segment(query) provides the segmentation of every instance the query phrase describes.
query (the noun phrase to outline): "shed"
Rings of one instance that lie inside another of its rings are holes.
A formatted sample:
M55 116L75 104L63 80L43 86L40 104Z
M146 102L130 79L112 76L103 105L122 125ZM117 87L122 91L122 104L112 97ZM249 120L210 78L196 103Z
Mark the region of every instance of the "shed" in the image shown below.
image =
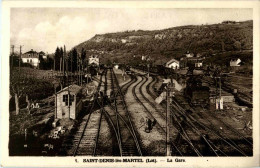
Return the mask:
M82 104L82 87L74 84L59 91L56 96L57 96L56 101L57 113L55 116L55 118L64 119L62 118L67 118L76 119L77 116L81 110L83 105Z

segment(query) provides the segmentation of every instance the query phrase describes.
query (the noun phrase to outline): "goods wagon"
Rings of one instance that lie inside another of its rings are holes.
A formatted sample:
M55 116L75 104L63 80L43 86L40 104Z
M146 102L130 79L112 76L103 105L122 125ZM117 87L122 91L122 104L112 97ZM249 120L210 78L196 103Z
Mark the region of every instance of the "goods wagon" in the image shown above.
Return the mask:
M191 79L187 80L187 86L184 93L188 100L192 105L196 105L207 106L209 103L209 87L205 86L202 86L201 80L197 78L189 78Z

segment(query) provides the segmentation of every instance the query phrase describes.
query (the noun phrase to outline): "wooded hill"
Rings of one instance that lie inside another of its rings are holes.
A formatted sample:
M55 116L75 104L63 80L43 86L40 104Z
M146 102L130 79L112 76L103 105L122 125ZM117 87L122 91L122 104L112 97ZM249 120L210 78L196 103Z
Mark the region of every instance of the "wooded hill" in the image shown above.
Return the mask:
M96 35L92 38L74 47L79 52L83 49L87 50L87 55L92 54L98 54L101 58L102 63L113 62L138 63L139 58L143 55L149 56L154 62L159 64L162 62L171 58L175 58L179 59L187 50L195 54L199 53L203 56L210 56L217 53L234 51L253 50L253 21L249 21L240 22L226 21L219 24L207 25L194 25L175 27L161 30L147 31L142 30L134 31L129 31Z

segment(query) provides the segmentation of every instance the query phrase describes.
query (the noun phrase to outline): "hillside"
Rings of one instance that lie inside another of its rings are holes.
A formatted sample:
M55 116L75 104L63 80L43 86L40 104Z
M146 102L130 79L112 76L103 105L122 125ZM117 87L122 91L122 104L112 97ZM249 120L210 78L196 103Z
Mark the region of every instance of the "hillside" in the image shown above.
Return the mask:
M194 53L199 53L203 56L210 56L217 53L247 50L253 50L253 21L245 21L243 22L223 22L219 24L207 25L194 25L175 27L161 30L147 31L140 30L136 31L130 31L104 34L100 35L96 35L91 39L80 44L74 47L80 52L83 48L87 50L87 54L92 54L94 53L99 55L103 63L106 63L110 61L121 62L127 62L138 63L142 55L150 56L153 62L159 64L171 58L175 58L179 59L187 50Z

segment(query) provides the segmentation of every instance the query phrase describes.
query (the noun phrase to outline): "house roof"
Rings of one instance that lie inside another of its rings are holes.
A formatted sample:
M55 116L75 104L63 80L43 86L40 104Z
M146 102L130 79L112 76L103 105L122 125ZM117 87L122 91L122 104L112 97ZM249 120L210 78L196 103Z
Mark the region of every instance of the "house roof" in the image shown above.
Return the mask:
M232 61L230 62L235 62L241 59L237 58L234 58L230 60Z
M179 63L179 61L175 59L172 59L170 60L165 64L168 65L174 62Z
M38 56L38 52L34 51L33 50L32 48L31 50L23 54L22 53L22 58L38 58L39 54ZM29 57L29 55L30 55L30 56Z
M67 87L66 87L58 92L56 93L58 94L64 91L69 91L71 93L76 95L77 94L81 91L82 87L81 87L77 85L73 84L74 85L71 85Z
M31 50L25 53L23 54L33 54L38 52Z

